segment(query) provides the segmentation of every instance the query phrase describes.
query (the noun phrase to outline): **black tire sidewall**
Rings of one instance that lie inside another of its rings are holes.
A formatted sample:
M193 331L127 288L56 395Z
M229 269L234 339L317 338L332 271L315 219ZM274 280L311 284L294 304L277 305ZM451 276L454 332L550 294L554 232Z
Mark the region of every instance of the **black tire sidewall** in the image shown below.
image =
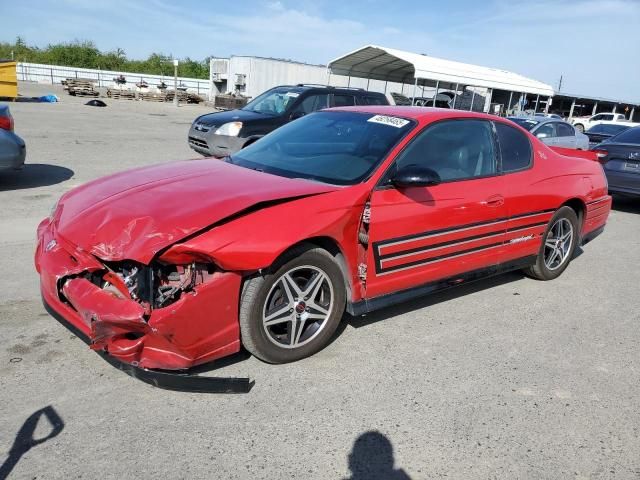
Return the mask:
M344 311L346 300L346 288L342 272L339 266L330 254L324 250L317 248L313 248L284 259L273 269L260 277L248 281L258 283L255 293L247 302L243 301L242 308L246 310L241 313L241 334L245 346L251 345L250 351L259 358L269 363L286 363L295 361L312 355L323 348L328 343L340 322ZM262 324L263 307L271 288L286 271L305 265L313 266L319 268L325 272L332 283L334 299L334 304L328 320L323 329L312 341L298 348L290 349L279 347L269 340Z

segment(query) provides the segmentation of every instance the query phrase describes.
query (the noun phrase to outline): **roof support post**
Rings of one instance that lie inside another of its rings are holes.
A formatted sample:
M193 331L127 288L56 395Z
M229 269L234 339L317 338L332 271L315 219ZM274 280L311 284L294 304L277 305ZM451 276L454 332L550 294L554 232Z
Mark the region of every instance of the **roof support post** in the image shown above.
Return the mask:
M635 107L632 107L629 117L629 121L633 122L633 120L635 112Z
M412 107L415 103L415 98L417 86L417 78L416 76L414 83L413 93L412 100Z
M458 93L459 85L460 84L456 83L455 92L453 101L453 105L452 108L455 109L457 97Z
M490 113L491 109L491 104L492 100L493 90L494 89L490 88L488 90L488 96L485 102L484 112L486 113Z
M569 115L569 120L571 120L572 119L575 106L575 98L574 98L571 105Z
M526 95L523 91L520 96L520 103L519 110L523 112L524 112L526 101Z
M539 101L539 93L536 97L536 100L534 109L534 113L538 113L537 112Z
M614 104L612 112L613 113L615 114L616 113L616 109L617 105L615 104Z
M351 76L348 76L348 83L347 87L350 87Z
M547 114L549 113L549 109L551 105L552 99L552 97L548 95L546 104L545 106L544 113Z
M476 89L472 90L472 95L470 109L468 110L473 111L474 111L475 92L475 90Z
M594 115L598 112L597 111L598 102L595 102L592 110L592 115Z
M439 89L439 80L436 82L435 93L433 97L433 107L436 107L437 97Z
M505 113L508 115L511 108L513 95L513 91L510 92L510 93L508 105Z
M386 95L387 93L388 81L385 81L384 94Z

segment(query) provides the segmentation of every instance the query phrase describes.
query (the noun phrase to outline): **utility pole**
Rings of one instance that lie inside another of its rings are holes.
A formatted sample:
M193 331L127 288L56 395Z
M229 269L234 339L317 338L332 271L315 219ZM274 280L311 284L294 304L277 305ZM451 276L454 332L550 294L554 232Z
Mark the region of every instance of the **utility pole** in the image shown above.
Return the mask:
M558 85L558 92L560 92L562 87L563 77L561 74Z
M178 66L179 62L177 58L173 60L174 68L174 98L173 100L174 106L178 107L179 106L178 95L178 85L177 80L178 70Z

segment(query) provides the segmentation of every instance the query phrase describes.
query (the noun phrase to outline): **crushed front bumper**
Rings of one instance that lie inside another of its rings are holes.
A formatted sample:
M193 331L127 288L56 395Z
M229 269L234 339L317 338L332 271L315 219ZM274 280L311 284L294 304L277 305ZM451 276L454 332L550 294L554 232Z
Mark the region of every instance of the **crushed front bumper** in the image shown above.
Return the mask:
M135 300L119 297L84 278L86 272L102 271L105 267L98 259L74 246L56 234L52 225L46 220L39 225L35 264L40 276L43 302L51 314L70 326L108 361L113 360L124 370L136 377L158 386L175 370L179 371L180 384L190 375L186 372L194 367L240 351L238 316L238 297L240 289L241 276L233 272L218 272L210 279L168 306L146 312L144 307ZM248 386L248 379L242 379L241 385Z

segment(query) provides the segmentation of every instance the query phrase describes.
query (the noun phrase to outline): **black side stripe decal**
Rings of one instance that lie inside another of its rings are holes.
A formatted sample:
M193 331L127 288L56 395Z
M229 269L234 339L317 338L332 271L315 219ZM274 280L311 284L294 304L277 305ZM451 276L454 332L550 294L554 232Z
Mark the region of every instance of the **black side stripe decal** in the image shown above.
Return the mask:
M508 217L503 217L492 220L461 225L437 230L433 230L405 236L388 239L376 243L377 246L382 247L389 244L394 243L407 241L423 237L443 234L458 230L468 229L469 228L480 227L484 225L490 225L526 217L540 215L555 212L554 208L549 210L544 210L531 212Z
M502 234L515 232L541 226L547 225L547 222L539 222L512 228L497 230L483 234L475 235L458 239L425 246L412 248L389 254L384 254L380 256L381 260L385 260L400 257L411 254L421 252L425 252L457 244L463 244L469 242Z
M458 239L404 250L384 255L380 253L381 248L390 244L403 243L415 239L426 238L451 232L462 231L470 228L488 226L522 218L531 217L554 212L554 209L531 212L510 217L506 217L483 222L469 224L438 230L434 230L416 234L384 240L373 244L373 251L376 273L383 274L416 266L435 262L505 245L506 241L471 248L424 259L384 268L381 264L385 261L439 249L457 244L462 245L472 241L529 229L548 225L547 222L536 222L521 226L509 228L499 228L483 234L472 235Z

